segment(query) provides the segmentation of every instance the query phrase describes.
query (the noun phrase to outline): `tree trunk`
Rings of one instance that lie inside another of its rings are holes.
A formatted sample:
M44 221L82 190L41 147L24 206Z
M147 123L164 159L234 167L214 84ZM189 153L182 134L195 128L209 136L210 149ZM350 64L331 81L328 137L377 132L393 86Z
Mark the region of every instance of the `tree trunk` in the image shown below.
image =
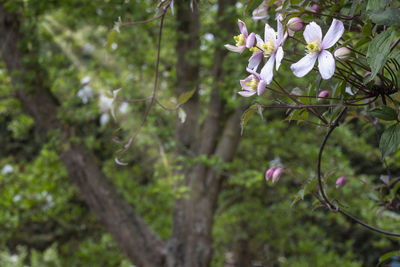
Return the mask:
M125 201L106 177L92 154L82 145L71 144L69 140L70 132L76 132L59 122L57 115L58 102L52 94L46 84L46 74L37 59L38 46L28 49L23 47L22 43L25 33L17 19L18 15L9 13L4 6L4 2L0 2L0 34L4 41L1 46L2 57L6 64L8 71L12 76L12 82L17 90L17 95L25 111L34 118L39 130L43 132L60 131L60 158L65 165L71 179L75 182L89 207L103 225L113 236L119 246L133 262L139 266L167 266L168 256L163 242L149 229L141 218L136 214L134 209ZM34 42L34 32L30 32L29 40ZM29 64L24 64L28 59Z
M208 167L203 164L197 164L193 166L187 166L184 172L185 177L183 185L189 187L189 197L175 200L174 215L173 235L169 242L169 248L174 257L174 266L197 267L204 267L209 266L212 258L212 229L215 211L219 194L223 180L221 175L216 169ZM177 128L178 142L187 149L179 152L185 156L199 156L204 154L208 156L220 156L224 162L232 161L240 136L240 119L242 108L238 108L224 124L221 120L225 102L219 95L219 85L223 80L225 74L222 70L222 66L226 53L224 46L215 49L213 76L216 86L212 93L209 104L209 110L200 136L198 121L198 101L196 97L186 108L186 114L192 114L193 118L188 125ZM178 21L178 36L190 36L184 41L178 40L177 48L178 60L177 69L178 77L178 91L186 90L179 85L189 84L191 81L198 80L198 71L199 67L190 65L190 63L198 63L198 59L191 56L199 54L199 41L198 30L193 30L198 24L198 8L195 0L192 11L189 7L188 1L178 1L177 5L178 11L177 17ZM218 15L216 21L219 30L231 33L235 28L235 24L229 20L233 17L226 14L235 3L235 0L218 0Z

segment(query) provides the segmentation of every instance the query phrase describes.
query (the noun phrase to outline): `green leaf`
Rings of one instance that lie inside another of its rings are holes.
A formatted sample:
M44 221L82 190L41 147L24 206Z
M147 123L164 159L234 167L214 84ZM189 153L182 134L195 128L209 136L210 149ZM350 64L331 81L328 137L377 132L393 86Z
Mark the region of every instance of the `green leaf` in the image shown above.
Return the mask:
M105 46L105 47L109 52L110 50L111 44L112 44L114 40L117 33L117 32L115 29L111 31L108 34L107 38L107 42Z
M247 110L246 109L242 115L240 123L241 129L241 134L242 136L245 127L252 114L257 111L258 111L260 105L258 104L253 104Z
M305 192L305 188L303 188L299 190L295 196L295 198L292 202L290 206L291 207L301 200L305 199L304 198Z
M254 0L248 0L244 10L244 14L246 14L251 6L253 5Z
M376 10L383 9L386 5L386 1L378 0L369 0L366 8L367 11L372 11L370 10L374 11Z
M367 55L367 60L369 65L371 69L371 75L368 76L367 82L371 81L382 68L386 62L388 55L390 51L390 46L395 33L395 32L391 30L387 30L378 35L373 39L369 45Z
M181 105L187 102L194 94L196 90L197 89L193 89L193 90L182 93L178 98L178 104Z
M384 157L396 151L398 146L400 143L400 125L398 124L394 124L385 130L381 137L379 146L383 156Z
M383 10L379 10L372 12L370 12L369 17L371 21L379 25L394 26L400 26L400 10L396 8L391 7L387 7Z
M388 259L392 258L390 257L400 256L400 251L391 251L393 252L389 252L383 255L379 258L379 261L377 265L378 266Z
M387 106L382 106L369 111L370 115L386 121L392 121L397 120L397 113L394 109Z

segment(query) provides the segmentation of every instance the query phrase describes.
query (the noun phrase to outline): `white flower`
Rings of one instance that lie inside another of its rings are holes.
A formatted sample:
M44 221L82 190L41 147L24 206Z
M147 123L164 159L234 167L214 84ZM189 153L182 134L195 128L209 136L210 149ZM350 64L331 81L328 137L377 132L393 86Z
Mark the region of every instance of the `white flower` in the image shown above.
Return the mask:
M314 66L317 59L318 59L318 65L319 71L323 79L329 79L333 76L335 69L335 62L334 58L332 54L326 50L331 47L339 40L342 35L344 31L344 26L342 22L338 20L333 19L332 23L328 31L322 40L322 32L320 26L313 22L306 26L303 34L306 41L307 45L308 54L296 63L291 65L291 68L296 77L302 77L311 71Z
M278 33L266 23L265 28L264 40L262 40L260 36L256 35L257 42L256 46L250 49L254 54L249 60L248 68L256 70L263 57L269 58L267 62L261 70L261 73L260 73L262 80L266 81L267 84L271 83L273 76L273 68L276 61L276 70L278 70L284 55L282 47L285 37L284 38L283 28L281 23L278 18L277 23Z

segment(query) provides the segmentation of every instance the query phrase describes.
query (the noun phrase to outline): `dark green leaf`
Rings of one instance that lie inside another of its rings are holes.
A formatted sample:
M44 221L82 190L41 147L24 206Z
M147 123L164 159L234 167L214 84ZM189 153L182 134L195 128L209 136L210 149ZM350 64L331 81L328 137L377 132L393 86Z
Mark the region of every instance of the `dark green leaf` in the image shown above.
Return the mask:
M384 157L396 151L398 146L400 143L400 126L399 124L395 124L386 129L382 135L380 140L380 144L379 146L383 156Z
M395 33L393 30L388 30L381 33L374 38L369 45L367 55L367 60L369 65L371 69L371 75L368 75L367 82L372 80L385 64L389 54L390 50L390 46Z
M396 8L391 7L387 7L383 10L379 10L371 12L370 12L369 16L372 21L373 22L379 25L394 26L400 26L400 10Z
M241 134L242 136L245 127L252 114L257 111L258 111L260 105L258 104L253 104L247 110L246 109L242 115L240 123L241 129Z
M369 112L371 116L373 116L386 121L390 121L397 120L397 112L393 109L387 106L383 106L374 109Z

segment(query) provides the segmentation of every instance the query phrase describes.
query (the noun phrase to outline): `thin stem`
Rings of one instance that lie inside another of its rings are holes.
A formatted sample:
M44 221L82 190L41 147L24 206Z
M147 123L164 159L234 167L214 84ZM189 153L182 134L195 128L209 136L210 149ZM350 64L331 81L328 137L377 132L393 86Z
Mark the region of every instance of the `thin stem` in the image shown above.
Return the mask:
M321 175L321 164L323 151L328 139L333 131L338 125L339 120L340 120L347 108L348 107L344 107L341 111L338 116L335 120L331 125L321 145L318 157L317 170L319 189L326 206L332 211L338 212L344 215L355 222L375 232L387 235L392 236L400 237L400 233L395 233L386 231L375 227L368 224L354 216L348 212L340 208L339 206L332 203L327 196L323 187Z
M124 148L117 153L121 155L128 150L133 141L139 133L146 121L150 111L152 107L156 100L157 87L159 74L160 55L161 49L161 44L163 27L164 23L165 15L168 9L169 5L167 5L164 9L162 14L161 15L160 14L161 18L159 29L158 39L157 54L156 65L154 82L152 96L151 95L151 100L146 110L143 118L141 123L139 127L124 146Z

